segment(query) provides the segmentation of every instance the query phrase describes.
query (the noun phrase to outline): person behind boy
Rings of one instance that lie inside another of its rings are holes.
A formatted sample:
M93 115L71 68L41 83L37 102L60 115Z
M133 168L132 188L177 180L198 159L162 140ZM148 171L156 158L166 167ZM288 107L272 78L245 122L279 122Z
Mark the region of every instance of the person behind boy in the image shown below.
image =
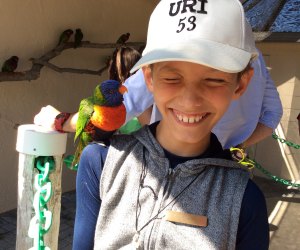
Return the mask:
M257 143L271 135L279 123L283 113L282 105L277 90L265 64L261 51L257 50L259 54L258 59L250 63L254 70L254 74L249 84L247 89L241 98L232 102L224 115L213 129L213 133L217 136L222 145L226 149L238 145L244 149ZM128 92L124 97L124 102L127 112L126 116L127 120L144 112L144 110L153 105L153 97L147 89L144 80L144 76L141 69L125 81ZM147 120L150 120L150 124L161 119L161 115L154 104L152 113Z
M109 64L108 72L109 78L118 81L123 84L129 77L133 75L133 73L130 73L130 70L135 63L140 59L141 55L137 50L131 47L125 46L121 46L115 50ZM126 124L125 124L118 130L122 133L129 133L130 131L139 129L143 123L143 114L138 117L134 116L127 120Z
M131 135L117 135L113 137L109 147L101 146L101 166L90 166L83 152L77 175L77 205L73 249L89 249L94 245L86 242L91 239L91 232L86 229L93 223L93 217L86 218L88 213L98 214L93 209L93 202L98 199L101 204L95 231L94 249L268 249L269 240L268 221L265 200L262 193L250 179L248 172L232 160L229 150L224 150L211 130L225 113L231 101L239 98L245 91L254 71L249 65L250 61L257 56L251 29L245 19L243 9L238 0L186 1L173 2L166 0L161 0L150 17L146 47L142 57L134 67L132 72L142 67L148 89L153 93L155 103L162 116L161 121L144 127ZM98 185L96 176L100 176L100 198L84 196L84 190L93 191ZM95 176L86 176L89 167L99 170Z

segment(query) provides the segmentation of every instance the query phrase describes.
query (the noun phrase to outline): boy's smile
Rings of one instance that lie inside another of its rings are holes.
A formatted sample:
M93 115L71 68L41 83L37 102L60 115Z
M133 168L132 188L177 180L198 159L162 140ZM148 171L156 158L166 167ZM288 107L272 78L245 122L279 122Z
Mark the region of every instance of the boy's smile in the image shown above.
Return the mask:
M179 156L196 156L204 152L208 146L210 141L210 134L212 129L226 111L231 101L238 98L244 91L248 83L248 77L242 77L239 84L237 74L224 72L198 64L187 62L161 62L144 68L144 73L146 82L149 89L153 93L155 102L163 117L157 128L156 137L160 144L167 150Z
M186 114L181 112L177 110L173 110L173 112L176 117L178 121L182 123L182 125L186 125L186 126L190 125L195 124L195 125L200 122L207 117L208 113L196 114Z

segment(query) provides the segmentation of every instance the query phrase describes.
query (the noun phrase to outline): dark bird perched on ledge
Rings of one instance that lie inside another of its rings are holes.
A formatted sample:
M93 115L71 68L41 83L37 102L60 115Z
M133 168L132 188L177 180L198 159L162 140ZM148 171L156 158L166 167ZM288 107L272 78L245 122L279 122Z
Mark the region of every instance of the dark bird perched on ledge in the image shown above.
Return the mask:
M121 35L118 39L116 43L117 44L122 44L122 45L126 43L126 42L129 38L130 37L130 33L125 33Z
M74 48L76 48L80 46L83 38L83 34L80 28L79 28L77 29L76 29L74 41Z
M96 87L92 96L84 99L80 102L78 120L76 124L76 132L74 140L75 142L78 140L77 146L72 164L70 169L76 169L82 151L85 146L92 141L99 141L107 144L112 134L124 124L126 117L126 110L123 101L123 94L128 91L125 86L114 80L107 80L96 86Z
M68 30L63 31L60 36L59 39L58 46L64 44L69 41L70 37L72 36L73 32L71 29L66 29Z
M297 115L298 123L299 134L300 136L300 112L298 116Z
M2 70L2 72L14 72L16 69L18 65L19 58L17 56L13 56L11 57L3 63Z

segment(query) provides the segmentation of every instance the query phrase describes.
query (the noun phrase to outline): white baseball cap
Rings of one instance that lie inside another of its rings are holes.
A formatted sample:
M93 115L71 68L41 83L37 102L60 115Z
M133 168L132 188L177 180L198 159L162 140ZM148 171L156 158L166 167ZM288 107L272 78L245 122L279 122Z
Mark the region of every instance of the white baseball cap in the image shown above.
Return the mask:
M246 21L243 8L239 0L161 0L152 13L149 22L147 38L147 43L141 59L135 64L131 71L133 72L146 65L166 61L183 61L197 63L226 72L231 73L241 72L248 64L251 59L258 56L250 24Z

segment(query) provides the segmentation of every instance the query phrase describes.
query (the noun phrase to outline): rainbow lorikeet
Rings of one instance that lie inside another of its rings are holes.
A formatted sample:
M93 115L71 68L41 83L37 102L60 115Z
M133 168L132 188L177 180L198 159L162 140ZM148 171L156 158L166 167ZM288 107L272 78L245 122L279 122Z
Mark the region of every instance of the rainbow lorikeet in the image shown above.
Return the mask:
M76 169L82 151L85 146L92 141L100 141L106 144L113 133L117 130L124 124L126 117L126 110L123 101L123 94L128 91L125 86L114 80L108 80L97 85L92 96L84 99L80 102L78 118L76 125L76 133L74 139L75 143L78 139L78 144L75 153L71 168Z

